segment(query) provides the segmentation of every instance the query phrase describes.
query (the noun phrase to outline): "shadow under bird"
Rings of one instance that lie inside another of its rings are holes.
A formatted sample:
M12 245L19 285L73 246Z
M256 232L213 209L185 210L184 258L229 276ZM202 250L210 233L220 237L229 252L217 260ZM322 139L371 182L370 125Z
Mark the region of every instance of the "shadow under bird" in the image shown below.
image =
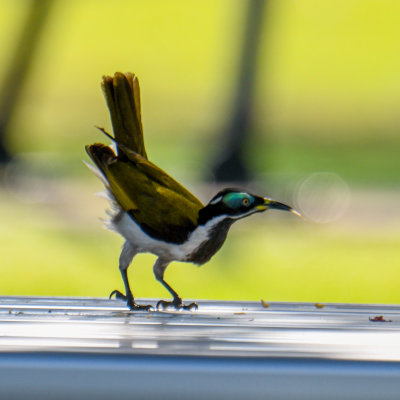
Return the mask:
M127 270L134 256L139 253L149 252L158 256L153 268L155 277L172 295L173 301L160 300L157 304L157 308L165 308L172 306L178 309L189 309L198 308L196 303L184 305L181 298L164 279L165 270L172 261L190 262L199 265L206 263L222 246L233 223L238 220L269 209L277 209L299 214L288 205L241 190L227 188L218 193L205 205L184 187L161 169L149 161L145 149L141 119L140 92L138 80L134 74L116 72L114 77L104 76L102 86L111 117L114 137L101 128L104 134L112 140L115 148L99 143L86 146L86 150L96 167L88 165L104 183L113 207L107 227L121 234L125 239L119 259L119 267L125 288L125 294L115 289L110 295L125 300L130 310L149 310L151 305L140 305L136 303L128 281Z

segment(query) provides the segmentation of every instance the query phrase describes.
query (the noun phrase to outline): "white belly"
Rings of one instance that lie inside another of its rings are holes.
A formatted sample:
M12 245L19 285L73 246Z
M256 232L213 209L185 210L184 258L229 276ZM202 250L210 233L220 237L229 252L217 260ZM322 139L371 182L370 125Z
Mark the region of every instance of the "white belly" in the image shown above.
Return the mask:
M206 224L207 225L197 227L191 234L186 242L182 244L177 244L167 243L161 240L153 239L143 232L139 225L135 223L133 219L126 213L123 213L123 217L113 224L113 228L119 233L136 248L138 252L150 252L166 260L173 261L185 261L189 255L193 253L202 243L208 239L208 234L211 224L214 225L221 221L225 217L215 218Z

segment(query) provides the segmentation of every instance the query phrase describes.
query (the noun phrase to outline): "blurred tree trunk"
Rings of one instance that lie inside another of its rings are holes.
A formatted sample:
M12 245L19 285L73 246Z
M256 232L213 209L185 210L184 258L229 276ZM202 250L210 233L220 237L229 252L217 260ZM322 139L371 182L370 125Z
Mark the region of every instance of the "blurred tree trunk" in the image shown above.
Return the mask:
M9 162L12 156L6 144L10 123L17 107L37 48L42 31L49 14L50 9L54 2L53 0L31 0L27 17L22 29L21 36L15 46L15 51L10 62L8 69L3 79L0 92L0 165Z
M250 178L250 173L243 152L247 140L249 136L251 127L256 73L258 57L258 52L263 26L264 9L266 4L266 0L249 0L247 3L247 13L245 23L244 32L238 65L238 78L235 87L234 101L232 113L221 141L220 152L217 156L213 172L217 182L247 182Z

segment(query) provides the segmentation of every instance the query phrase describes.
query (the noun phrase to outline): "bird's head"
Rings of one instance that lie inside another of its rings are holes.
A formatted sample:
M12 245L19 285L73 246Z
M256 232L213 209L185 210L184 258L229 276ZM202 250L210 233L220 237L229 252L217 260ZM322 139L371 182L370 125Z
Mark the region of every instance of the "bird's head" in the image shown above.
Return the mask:
M199 224L205 224L210 220L219 217L224 217L227 219L234 221L256 213L265 211L269 209L276 209L285 211L289 211L299 216L300 214L290 206L273 200L266 197L262 197L239 189L224 189L215 195L205 207L199 212Z

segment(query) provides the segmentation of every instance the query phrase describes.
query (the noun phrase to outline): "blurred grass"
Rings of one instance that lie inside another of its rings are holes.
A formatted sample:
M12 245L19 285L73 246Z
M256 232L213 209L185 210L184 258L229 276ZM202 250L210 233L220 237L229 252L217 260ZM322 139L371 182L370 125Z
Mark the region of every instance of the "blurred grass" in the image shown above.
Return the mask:
M354 188L368 188L375 189L396 188L399 182L400 166L398 159L400 144L400 139L390 139L383 141L373 139L350 143L337 142L331 143L311 139L304 140L294 139L290 141L283 140L272 144L268 139L255 137L250 143L246 151L248 156L250 166L254 172L256 178L263 179L267 176L273 179L277 185L286 183L284 179L290 179L292 183L314 172L323 171L329 171L338 174ZM177 138L171 135L166 143L155 142L149 138L147 147L149 155L152 161L173 175L189 184L197 183L205 178L212 180L212 166L210 160L214 150L209 141ZM92 179L92 175L83 167L82 160L89 160L82 147L79 151L69 152L39 152L31 151L18 153L16 158L29 169L37 170L39 175L46 175L50 178L65 179L74 177L77 181ZM108 139L102 137L101 133L97 131L92 140L108 143Z
M166 274L167 281L185 298L235 299L288 301L396 303L400 301L398 287L398 250L400 242L400 233L398 229L386 228L385 233L373 226L365 227L335 225L320 225L298 220L293 216L283 218L278 214L272 212L238 223L234 226L223 249L207 264L199 268L190 264L172 263ZM101 223L95 217L99 210L91 204L70 203L69 207L61 204L33 206L17 202L4 194L2 198L0 236L2 261L0 265L0 292L5 295L57 295L106 296L115 288L123 288L117 265L122 238L101 228ZM155 257L151 255L138 255L130 269L130 276L136 295L140 297L169 297L153 276L152 267ZM99 200L97 206L105 202Z
M383 140L375 139L368 139L351 142L336 141L330 142L315 140L300 140L296 138L292 140L271 144L271 150L265 141L256 141L250 148L248 153L256 171L267 171L271 174L289 175L297 179L317 171L328 171L338 174L354 188L377 188L398 187L400 172L400 164L398 160L400 145L400 138Z
M102 229L98 218L106 204L91 196L102 186L82 165L85 144L105 139L92 125L110 126L108 114L100 90L100 76L119 70L137 72L141 83L144 126L147 149L152 160L192 189L202 178L211 176L211 161L222 143L219 138L230 109L245 2L223 0L115 1L74 1L58 0L11 128L10 145L29 173L27 186L13 195L3 188L0 198L0 294L22 294L107 296L111 290L122 287L117 264L122 239ZM233 229L220 253L200 269L187 264L174 263L168 270L167 279L185 298L366 302L398 302L400 228L386 221L392 217L385 209L387 202L374 202L371 195L388 189L397 190L400 173L398 158L400 117L398 111L400 100L400 3L396 1L360 0L316 1L281 0L270 4L267 10L257 81L257 99L253 134L246 150L264 194L276 194L289 187L284 194L289 201L295 187L307 176L318 171L333 171L345 180L353 193L364 189L365 196L354 196L368 210L349 223L344 219L331 224L320 225L268 216L241 221ZM0 3L0 77L8 66L7 61L28 3L8 0ZM152 278L153 255L140 255L129 271L137 296L164 297L168 293ZM39 201L32 193L36 178L45 198ZM376 211L387 213L376 223Z

